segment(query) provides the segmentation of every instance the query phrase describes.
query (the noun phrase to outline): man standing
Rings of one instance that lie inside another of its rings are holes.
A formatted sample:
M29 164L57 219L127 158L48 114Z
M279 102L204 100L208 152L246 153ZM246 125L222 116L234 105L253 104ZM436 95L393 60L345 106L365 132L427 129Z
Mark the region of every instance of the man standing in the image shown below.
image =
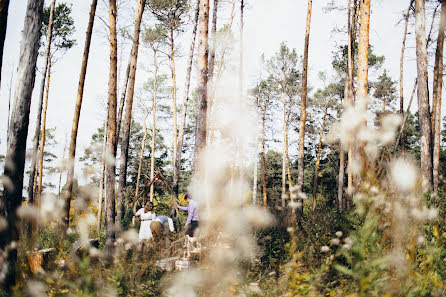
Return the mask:
M185 199L188 205L187 207L179 206L180 209L188 212L188 217L186 223L184 227L186 230L186 234L190 236L190 237L194 237L194 233L197 228L199 225L199 221L197 203L193 200L191 199L189 194L186 194Z

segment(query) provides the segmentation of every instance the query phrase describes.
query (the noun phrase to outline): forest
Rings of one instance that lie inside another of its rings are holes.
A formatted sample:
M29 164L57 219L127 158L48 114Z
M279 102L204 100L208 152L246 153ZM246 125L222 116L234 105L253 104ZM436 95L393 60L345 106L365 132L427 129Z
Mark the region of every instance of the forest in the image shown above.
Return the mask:
M442 113L446 0L332 0L324 1L212 0L0 0L0 257L0 296L155 296L178 297L225 296L446 296L446 118Z

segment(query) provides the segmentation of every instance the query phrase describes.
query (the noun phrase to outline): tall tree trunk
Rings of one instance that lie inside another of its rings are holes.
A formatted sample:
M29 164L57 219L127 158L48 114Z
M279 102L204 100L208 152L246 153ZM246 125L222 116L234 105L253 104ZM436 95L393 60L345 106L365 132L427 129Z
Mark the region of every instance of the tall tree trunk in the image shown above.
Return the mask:
M206 145L207 123L207 93L208 71L208 33L209 11L209 0L200 0L199 10L198 37L198 75L199 73L196 107L196 122L195 141L194 164L195 171L197 170L199 157Z
M325 122L328 109L326 106L323 117L322 122L319 140L317 156L316 160L315 171L314 179L313 192L313 202L312 209L314 213L316 209L316 198L318 187L318 178L320 162L321 155L322 141L324 131L325 127Z
M10 123L10 129L8 132L7 151L4 169L4 178L10 182L10 186L4 183L4 192L0 202L0 215L6 219L9 228L0 230L0 259L3 264L0 268L0 273L5 275L2 285L6 292L11 293L10 289L14 285L15 281L17 254L17 248L16 243L20 242L19 239L19 221L16 212L22 201L23 180L26 148L31 100L35 79L35 72L39 46L44 0L28 0L22 38L19 55L20 57L17 73L13 111Z
M402 46L400 62L400 115L402 116L404 113L404 82L403 84L404 56L405 52L406 42L408 27L410 13L410 9L412 8L414 1L415 0L411 0L408 8L404 18L405 20L405 28L404 30ZM404 155L405 150L404 141L404 134L401 135L402 139L402 144L401 148Z
M101 163L101 172L99 189L98 206L97 228L98 233L99 232L101 227L102 219L103 200L105 175L105 161L107 134L107 119L105 119L104 124L104 128L103 145Z
M406 13L404 17L405 23L403 38L402 45L400 63L400 114L403 115L404 113L404 92L403 94L404 89L403 86L404 86L403 82L404 56L405 52L406 42L408 27L410 12L410 10L412 7L414 0L411 0L408 8Z
M173 101L172 104L173 110L172 108L173 116L173 164L174 168L176 167L176 163L177 143L177 115L176 92L176 72L175 68L174 45L174 38L173 34L174 34L172 27L170 30L170 59L171 65L172 87L172 97Z
M258 142L256 142L255 147L254 161L253 180L252 200L252 204L255 206L256 205L257 197L257 192L258 174L258 161L259 163L258 156Z
M131 128L132 110L134 93L138 54L141 22L146 0L138 0L138 7L136 16L133 40L133 44L131 53L128 92L125 114L121 150L119 177L117 199L117 210L116 223L118 227L121 227L122 221L124 214L124 195L126 184L127 173L128 153Z
M195 16L192 36L192 40L189 52L188 68L187 69L185 84L183 100L183 106L182 110L180 127L178 137L178 143L176 155L176 159L174 171L173 182L173 191L178 198L179 189L178 188L179 178L179 174L181 167L181 156L183 144L184 136L184 130L186 123L187 111L187 107L189 96L190 81L195 45L196 36L198 20L199 8L199 0L197 0L197 4Z
M9 132L10 122L11 103L12 91L12 84L14 71L14 67L13 67L11 72L9 88L8 105L7 125L7 132Z
M417 92L421 142L421 169L423 181L423 184L432 186L432 175L431 126L427 80L428 73L427 64L427 51L425 33L425 1L421 0L415 0L415 21L416 43L416 50L417 72L418 85Z
M151 170L150 177L151 181L154 178L155 156L156 123L156 113L157 107L156 109L157 99L157 85L158 69L157 54L155 50L154 52L154 65L155 69L154 74L153 88L152 111L152 130L151 153ZM154 196L154 187L153 182L150 187L150 200L152 203Z
M436 55L434 75L433 99L435 110L433 108L434 127L433 125L434 134L433 132L434 138L433 173L434 189L437 189L439 184L439 175L440 153L441 149L440 145L441 137L441 110L443 74L443 54L445 33L444 32L446 24L446 1L442 1L441 7L441 11L440 22L438 33Z
M210 35L211 35L209 50L209 68L208 81L212 83L213 81L214 72L215 58L216 37L217 21L218 6L219 0L214 0L213 5L213 13L211 31Z
M239 62L240 66L239 77L239 90L240 102L243 96L243 80L244 70L243 61L244 63L243 57L243 53L244 43L243 45L244 40L243 36L244 30L244 6L245 8L244 0L241 0L240 5L240 45Z
M39 168L38 191L38 199L41 200L42 185L43 171L43 165L44 151L46 132L46 120L48 104L49 94L50 81L51 75L51 69L52 63L51 58L50 58L47 75L47 82L46 89L44 106L43 111L42 125L41 134L40 138L41 138L40 144L39 163ZM37 205L39 204L38 202Z
M267 207L267 197L266 178L266 170L265 151L265 130L266 112L266 108L263 112L262 121L262 147L261 152L262 172L262 179L263 199L263 205L266 210Z
M337 197L338 207L340 210L344 210L344 206L343 191L344 187L345 169L345 154L344 150L341 146L340 149L340 154L339 165L338 184L338 193Z
M298 169L297 191L301 193L303 189L304 171L304 163L305 141L305 133L306 111L307 88L308 68L308 54L310 31L311 18L312 8L312 0L308 0L307 16L306 25L305 41L304 50L303 64L302 81L302 92L301 105L300 116L299 139ZM303 210L303 203L301 203L302 207Z
M360 27L358 45L358 60L357 83L357 96L361 102L359 104L365 104L365 100L367 100L368 92L368 67L369 45L369 36L370 14L370 0L360 0ZM367 157L365 153L365 142L361 142L359 146L359 151L361 159L362 164L362 168L364 172L367 170ZM367 106L364 107L367 109Z
M116 158L116 149L115 145L116 141L116 120L117 98L117 44L116 21L117 15L116 0L109 0L109 28L110 32L109 36L110 40L110 63L108 99L108 133L106 158ZM107 202L105 207L106 211L106 247L109 254L112 251L114 238L115 238L114 228L115 220L115 171L116 167L115 160L106 160L106 192Z
M124 84L121 93L120 101L119 105L117 119L117 129L116 136L117 134L116 142L115 146L117 147L119 142L120 131L122 122L122 117L124 109L126 98L127 91L130 74L131 59L131 55L128 63L124 80Z
M0 80L1 82L1 77L2 63L3 57L4 43L6 35L7 25L8 12L9 4L9 0L0 0Z
M369 44L369 35L370 13L370 0L361 0L360 11L360 28L358 46L358 57L357 90L357 94L360 98L360 100L365 100L368 93L368 66Z
M281 194L282 204L283 209L286 205L286 200L285 202L286 194L286 160L287 132L287 112L285 99L284 90L282 90L282 94L283 114L283 143L282 164L282 190ZM284 79L284 85L285 83L286 79L285 81Z
M86 74L90 47L95 15L98 0L92 0L85 42L80 76L78 85L78 89L73 120L69 152L69 163L65 193L64 198L65 198L64 205L64 218L63 216L65 232L67 230L69 223L69 213L72 196L74 173L74 166L78 129L81 109L83 97Z
M138 169L137 180L135 190L135 201L137 200L139 193L140 180L142 169L145 146L148 132L146 121L149 114L150 113L147 113L144 119L144 135L142 141L141 147L140 154Z
M37 168L38 153L41 128L41 121L45 87L47 76L48 66L50 59L50 53L52 38L53 30L52 32L54 14L55 0L53 0L50 9L50 14L48 26L47 31L47 37L45 51L45 60L41 83L40 90L39 102L37 112L36 126L35 130L33 147L32 156L32 164L30 168L30 175L28 185L28 201L30 204L34 203L34 195L35 191L33 190L35 186L34 182Z
M355 42L357 16L356 18L357 10L357 4L356 0L354 0L354 12L352 17L351 12L351 0L348 0L348 20L347 24L348 30L348 43L347 47L348 51L347 56L348 60L347 67L346 83L345 88L345 96L347 104L354 105L354 90L353 67L354 55L353 50ZM347 173L347 187L350 198L353 193L353 173L349 170ZM352 166L354 159L354 148L352 143L348 147L348 167ZM339 199L343 201L347 199L343 195L343 191L338 192L342 195Z

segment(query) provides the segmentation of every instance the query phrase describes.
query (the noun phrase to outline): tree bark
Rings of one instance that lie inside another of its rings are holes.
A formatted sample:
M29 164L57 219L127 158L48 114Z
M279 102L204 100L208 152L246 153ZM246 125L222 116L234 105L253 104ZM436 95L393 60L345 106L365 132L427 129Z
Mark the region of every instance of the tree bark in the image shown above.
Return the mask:
M434 190L438 188L439 182L439 172L440 158L441 146L440 148L441 140L441 112L443 73L443 54L445 34L446 18L446 1L442 1L441 8L440 22L438 32L437 45L435 61L434 77L433 96L433 111L432 115L433 119L433 134L434 138L433 159L433 174Z
M244 70L243 61L244 63L243 56L243 44L244 40L243 36L244 30L244 6L245 8L244 0L241 0L240 5L240 45L239 62L240 66L239 77L239 91L240 101L242 100L243 94L243 80Z
M414 1L415 0L411 0L408 8L404 18L405 20L405 26L403 38L401 54L400 63L400 115L402 116L404 113L404 82L403 84L404 56L405 52L406 42L408 27L410 13L410 9L412 8ZM405 151L404 140L404 134L401 135L402 141L402 145L401 147L403 155Z
M287 149L286 146L288 145L287 140L287 112L285 99L284 90L282 90L282 94L283 114L283 144L282 165L282 193L281 197L282 201L282 208L286 207L286 200L285 202L286 194L286 153ZM286 82L286 80L284 80L284 85Z
M198 64L197 62L199 78L197 86L198 86L196 106L196 120L195 141L194 164L195 171L197 170L199 157L206 145L207 125L207 93L208 71L208 33L209 11L209 0L200 0L199 10L198 37Z
M181 155L183 146L184 136L184 130L186 122L187 112L187 106L189 97L190 81L195 44L197 28L199 11L199 0L197 0L197 6L195 15L191 46L190 47L188 65L186 76L184 93L183 100L183 105L181 119L180 127L178 137L178 144L176 154L176 159L174 171L173 182L173 190L177 198L179 191L178 185L179 181L179 174L181 167Z
M359 100L365 100L368 93L368 67L369 45L369 35L370 13L370 0L361 0L360 11L360 28L358 46L358 57L357 92L358 97L359 95Z
M13 111L10 123L10 129L8 132L7 151L4 170L4 177L8 182L4 187L4 192L0 202L0 215L6 219L9 228L0 231L0 259L3 264L0 268L0 274L6 274L2 284L7 294L15 282L17 254L17 244L19 241L19 221L16 212L22 201L23 180L26 148L31 100L35 79L35 72L38 53L44 1L42 0L28 0L22 38L20 49L20 57L17 73Z
M47 79L48 65L50 61L50 51L52 39L52 30L54 14L55 0L53 0L51 5L49 21L47 31L47 36L45 52L45 60L40 89L39 104L38 104L36 124L33 147L32 156L32 163L30 169L30 175L28 185L28 200L30 204L34 204L34 192L35 184L34 184L37 167L38 154L40 137L41 131L41 121L44 96L46 80Z
M170 59L171 65L172 87L172 97L173 101L172 104L173 110L172 108L173 116L173 164L174 168L176 167L176 163L177 143L177 115L176 92L176 73L175 66L174 47L174 43L173 30L171 27L170 32Z
M338 207L340 210L344 210L344 206L343 191L344 187L345 167L345 154L344 150L341 146L340 149L340 158L339 165L338 184L338 196L337 194L338 202Z
M423 183L428 186L432 186L432 171L431 130L431 121L429 107L429 101L427 81L428 72L427 61L427 51L425 33L425 1L421 0L415 0L415 15L416 49L417 73L418 86L417 90L418 106L421 140L421 168Z
M106 209L106 244L107 252L111 253L115 236L114 230L115 220L115 170L116 166L115 161L116 153L116 149L115 145L116 141L116 119L117 97L117 44L116 21L117 13L116 0L109 0L109 28L110 32L109 36L110 40L110 62L108 100L108 132L106 160L106 192L107 202L105 207Z
M154 75L153 88L152 111L152 131L151 154L151 170L150 177L151 181L154 177L155 157L155 150L156 128L156 117L157 87L158 65L156 54L157 54L155 50L154 53L154 64L155 68ZM150 187L150 202L153 202L154 194L154 189L153 182Z
M369 46L369 37L370 15L370 0L360 0L360 27L358 45L358 57L357 90L357 94L359 103L364 105L365 110L367 110L367 106L366 102L368 94L368 68ZM367 157L365 153L365 142L359 143L359 152L361 160L362 166L362 170L366 173L368 164Z
M82 62L79 81L78 85L78 89L73 120L69 152L69 163L65 193L64 198L65 198L64 205L64 218L63 216L65 232L67 230L69 223L69 214L72 195L74 176L74 165L76 148L78 129L81 109L83 97L89 54L90 47L95 15L97 6L97 0L92 0L85 42Z
M211 43L209 47L209 72L208 79L211 83L213 80L214 70L215 60L215 56L216 36L217 20L218 6L219 0L214 0L213 5L213 13L211 31L211 37L210 41Z
M118 186L117 203L117 210L116 223L118 227L121 227L122 221L124 214L124 195L126 184L127 173L128 153L130 137L131 127L132 111L135 83L137 65L140 33L140 28L146 0L138 0L138 7L136 15L132 49L130 63L129 82L124 122L123 133L121 148L120 166Z
M46 88L45 99L43 111L41 134L40 138L41 138L40 144L39 163L39 167L38 190L38 199L41 200L42 185L43 171L43 163L44 151L46 132L46 121L48 102L49 96L49 92L51 73L51 69L52 63L50 58L48 67ZM39 205L39 203L36 204Z
M348 30L348 59L346 81L345 97L348 104L353 105L354 103L354 89L353 72L354 64L353 66L354 57L353 48L354 48L356 32L356 16L357 4L356 0L354 0L354 13L352 17L351 12L351 0L348 0L348 20L347 24ZM347 173L347 187L349 196L351 196L353 192L353 174L350 170ZM354 161L354 149L352 143L348 147L348 167L351 166ZM341 197L338 197L343 201L347 199L343 195L343 191L340 191Z
M402 45L400 63L400 114L403 115L404 111L404 95L403 90L404 92L403 83L403 79L404 59L405 49L408 27L410 12L410 10L412 7L414 0L411 0L408 8L406 13L404 17L405 22L405 26Z
M254 161L253 180L252 200L253 207L254 206L256 205L257 197L257 192L258 174L258 150L257 152L258 146L258 142L256 142L255 147L255 152L254 157L255 155Z
M9 4L9 0L0 0L0 82L1 80L1 74L2 66L3 54L5 38L6 37L7 25L8 12Z
M321 155L322 141L324 131L325 127L325 122L328 109L328 107L326 107L324 111L321 128L317 154L315 169L314 181L313 192L313 203L312 207L313 213L315 212L316 208L316 198L318 187L318 178L320 162Z
M304 50L303 64L302 79L302 93L301 104L300 117L299 140L298 169L297 191L301 193L303 189L304 171L304 164L305 142L305 133L306 111L307 88L308 70L308 59L309 51L308 53L309 44L310 30L312 7L312 0L308 0L307 16L306 25L305 41ZM301 200L302 210L303 208L303 203Z
M117 119L117 129L116 136L117 134L116 142L115 146L117 147L119 143L119 139L121 126L122 122L122 117L124 109L126 98L127 91L130 73L131 57L131 55L127 66L123 88L121 92L120 102L119 105Z

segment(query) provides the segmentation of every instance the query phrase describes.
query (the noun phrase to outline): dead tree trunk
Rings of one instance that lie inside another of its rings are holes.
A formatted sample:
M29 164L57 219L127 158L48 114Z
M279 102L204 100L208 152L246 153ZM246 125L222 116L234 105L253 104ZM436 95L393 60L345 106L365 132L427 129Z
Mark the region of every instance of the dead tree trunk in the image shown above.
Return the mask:
M135 83L137 64L140 33L140 28L146 0L138 0L138 7L136 16L133 40L130 63L129 82L127 99L126 105L122 140L121 147L120 167L119 174L118 188L117 203L117 210L116 223L118 227L121 227L122 220L124 215L124 195L126 183L127 173L128 153L130 137L132 113L133 99L134 95Z
M76 148L78 129L81 109L83 97L85 81L87 69L90 47L95 15L97 6L97 0L92 0L85 42L82 63L79 80L78 89L72 127L69 152L69 163L65 193L64 210L64 218L63 216L65 232L69 224L69 213L72 196L74 173L74 164Z
M184 136L184 130L186 122L187 110L187 106L189 97L190 79L191 75L195 44L197 28L199 11L199 0L197 0L197 6L195 15L191 46L190 48L189 55L188 65L186 77L184 93L183 100L183 105L181 119L180 127L178 137L178 144L176 154L176 159L174 171L173 184L173 190L177 198L179 191L178 187L179 179L179 174L181 167L181 155L183 146Z
M46 120L48 104L49 94L50 81L51 75L51 65L52 67L51 56L50 58L48 68L46 89L44 106L43 111L41 134L40 138L41 138L40 144L39 163L39 167L38 190L38 199L41 200L42 185L43 171L43 163L44 151L46 132ZM37 205L39 204L38 202Z
M325 127L325 122L327 114L328 108L327 106L324 111L321 128L317 154L315 169L314 181L313 190L313 203L312 207L313 213L315 212L316 208L316 198L318 187L318 178L320 162L322 145L322 140Z
M198 169L198 165L199 157L206 145L207 123L207 93L208 71L208 33L209 11L209 0L200 0L199 10L198 37L198 75L199 73L196 107L196 120L195 141L194 164L195 171Z
M303 189L304 171L304 164L305 142L305 134L306 112L307 87L308 71L308 59L309 51L308 53L309 44L310 30L312 7L312 0L308 0L307 16L306 25L305 41L304 50L303 64L302 81L302 92L301 105L300 116L299 139L298 169L297 191L301 193ZM302 210L303 208L303 203L301 200Z
M416 45L417 76L418 84L417 92L421 142L421 171L424 185L432 186L432 161L431 144L432 146L431 137L431 121L429 107L429 103L427 79L428 74L427 59L427 50L425 34L425 1L421 0L415 0L415 11Z
M110 40L110 63L108 99L108 131L107 148L106 157L110 160L106 160L106 192L107 202L105 206L106 212L106 246L109 253L112 251L114 238L115 238L114 226L115 222L115 171L116 167L115 163L116 151L115 142L116 144L116 120L117 98L117 44L116 21L117 13L116 0L109 0L109 28L110 32L109 36Z
M438 33L436 54L435 63L434 76L433 99L433 106L434 106L432 115L434 124L433 129L434 142L433 157L433 175L434 189L437 189L439 184L439 176L440 154L441 149L440 145L441 139L441 111L443 74L443 54L445 33L444 32L446 24L446 2L442 1L441 7L441 11L440 22Z
M34 203L34 184L37 167L38 153L39 145L41 130L41 122L42 112L44 97L45 87L48 69L48 65L50 60L50 51L52 39L52 31L54 14L55 0L53 0L51 5L49 21L47 31L47 36L45 52L45 60L40 89L39 103L37 111L36 127L35 130L33 147L32 156L32 163L30 169L30 175L28 185L28 200L30 204Z
M3 57L4 43L6 35L7 25L8 12L9 4L9 0L0 0L0 80L1 82L1 77L2 63Z
M21 57L18 66L13 111L10 123L10 129L8 132L7 151L4 170L4 177L7 183L4 183L4 192L0 202L0 215L6 219L9 228L0 230L0 259L3 264L0 268L0 274L4 274L5 278L1 284L7 293L8 293L15 282L17 254L17 248L16 243L19 242L19 222L16 212L22 201L23 180L26 148L31 100L35 79L35 72L38 53L44 1L42 0L28 0L22 38L19 56Z

